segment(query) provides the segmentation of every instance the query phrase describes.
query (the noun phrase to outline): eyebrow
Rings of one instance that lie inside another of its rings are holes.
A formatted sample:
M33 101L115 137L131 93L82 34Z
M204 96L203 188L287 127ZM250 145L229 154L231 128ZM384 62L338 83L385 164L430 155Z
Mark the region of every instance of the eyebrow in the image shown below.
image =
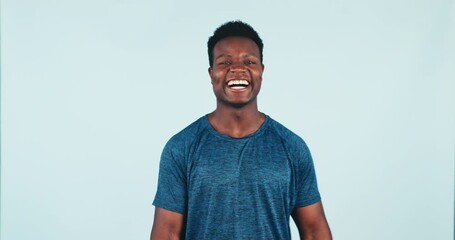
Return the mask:
M222 54L218 56L214 59L218 59L224 57L233 57L231 55L227 54Z
M251 54L247 53L240 56L243 58L247 57L251 57L260 58L254 54ZM232 57L232 55L228 54L222 54L218 56L215 59L215 60L223 57Z

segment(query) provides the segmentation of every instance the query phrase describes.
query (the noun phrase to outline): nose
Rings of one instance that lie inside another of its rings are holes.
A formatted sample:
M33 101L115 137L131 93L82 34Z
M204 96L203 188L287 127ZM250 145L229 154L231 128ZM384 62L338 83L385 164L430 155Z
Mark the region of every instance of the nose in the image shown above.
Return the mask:
M230 68L230 72L234 73L235 72L245 72L246 70L244 64L243 64L239 62L236 62L232 63L232 64Z

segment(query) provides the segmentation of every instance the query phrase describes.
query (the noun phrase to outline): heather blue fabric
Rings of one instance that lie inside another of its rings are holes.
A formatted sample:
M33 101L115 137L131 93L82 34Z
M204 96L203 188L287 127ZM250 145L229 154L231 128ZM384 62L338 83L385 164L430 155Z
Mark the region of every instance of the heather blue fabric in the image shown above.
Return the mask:
M320 201L312 158L306 145L301 138L268 116L260 128L254 133L243 138L233 138L219 133L209 124L207 116L203 116L170 139L162 152L157 192L153 204L158 207L187 215L186 239L290 239L290 215L294 208L306 206Z

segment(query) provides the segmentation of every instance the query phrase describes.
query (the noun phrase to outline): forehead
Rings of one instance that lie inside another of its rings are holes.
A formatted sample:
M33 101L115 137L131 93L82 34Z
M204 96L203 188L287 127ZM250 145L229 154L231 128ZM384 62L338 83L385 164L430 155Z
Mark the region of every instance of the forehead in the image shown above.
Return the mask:
M223 53L239 52L251 54L258 56L259 56L259 48L256 43L252 40L248 38L244 37L240 37L234 36L236 37L228 37L218 41L214 47L214 55L225 54Z

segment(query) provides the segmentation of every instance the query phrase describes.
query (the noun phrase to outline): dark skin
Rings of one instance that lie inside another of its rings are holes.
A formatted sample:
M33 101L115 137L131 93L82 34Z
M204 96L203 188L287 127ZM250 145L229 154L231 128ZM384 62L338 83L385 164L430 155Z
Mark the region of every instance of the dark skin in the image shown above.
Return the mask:
M215 111L209 114L208 118L211 125L219 132L235 138L239 138L244 137L253 133L259 129L265 119L265 115L258 110L257 103L257 96L260 90L262 81L262 74L264 70L264 66L261 62L259 48L252 40L242 37L228 37L218 42L213 49L214 59L213 66L208 69L214 93L217 99L217 106ZM327 240L332 239L331 233L324 213L322 203L319 202L311 205L294 209L292 216L299 230L300 238L307 240ZM160 208L156 208L154 222L151 235L151 240L160 240L183 239L185 222L184 215Z
M257 102L257 96L260 90L262 81L262 75L264 67L260 60L259 50L256 44L252 41L246 38L236 37L230 37L222 40L217 43L214 48L214 60L213 67L209 68L209 73L214 92L217 100L217 109L209 115L209 121L214 128L219 132L235 138L243 137L253 133L260 127L265 119L265 115L258 111ZM228 86L228 82L232 80L241 80L246 81L248 85L245 87L236 89Z

